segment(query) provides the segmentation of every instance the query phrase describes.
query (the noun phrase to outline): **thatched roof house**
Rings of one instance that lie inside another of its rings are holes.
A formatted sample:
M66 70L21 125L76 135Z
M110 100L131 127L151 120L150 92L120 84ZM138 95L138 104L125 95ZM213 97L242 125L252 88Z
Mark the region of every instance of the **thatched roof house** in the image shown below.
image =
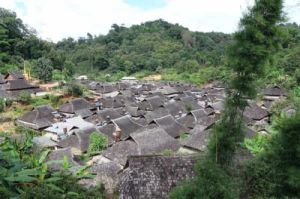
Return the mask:
M48 105L42 105L44 106L40 106L36 107L31 111L24 114L24 115L17 119L17 124L30 128L38 130L46 128L52 125L55 121L55 117L52 113L56 111L50 106Z
M160 128L155 128L151 129L147 129L143 131L134 133L131 134L131 136L136 143L138 144L139 152L142 155L156 154L164 152L166 150L176 151L178 150L180 146L179 141L170 136L164 129Z
M181 182L185 180L193 178L195 176L194 167L197 159L193 156L133 156L128 159L127 167L120 177L119 188L119 199L126 199L132 198L146 199L150 198L153 199L167 199L169 191L175 186Z

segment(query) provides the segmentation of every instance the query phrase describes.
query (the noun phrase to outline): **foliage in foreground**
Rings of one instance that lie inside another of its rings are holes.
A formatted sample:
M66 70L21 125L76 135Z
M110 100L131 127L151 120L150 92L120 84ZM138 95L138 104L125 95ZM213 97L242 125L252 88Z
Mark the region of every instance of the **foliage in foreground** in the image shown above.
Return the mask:
M37 155L32 153L32 137L28 135L24 142L16 142L12 141L7 138L4 142L0 144L0 196L4 198L45 199L65 199L72 198L81 199L85 198L94 199L100 199L105 198L103 194L104 190L102 186L89 189L84 188L78 184L78 180L85 176L83 173L71 174L67 169L68 164L63 162L64 170L57 172L48 171L48 163L44 163L44 162L49 151L44 151L40 154Z
M90 154L97 152L99 152L106 148L108 145L108 139L107 137L96 132L94 132L90 135L89 139L89 143L88 152Z
M234 163L234 156L244 137L243 130L243 113L248 104L246 99L255 99L257 92L257 80L264 76L265 68L271 57L272 53L278 49L279 31L278 23L282 20L282 8L283 4L282 0L257 0L252 8L243 17L240 21L239 31L234 34L234 42L230 47L228 52L229 66L232 71L232 76L229 81L225 103L225 107L220 120L215 127L208 148L208 154L206 160L198 164L203 164L204 169L196 175L196 180L200 184L194 189L187 189L192 192L181 198L229 199L239 197L239 193L238 186L232 182L240 180L235 179L235 174L232 170ZM183 188L181 193L186 193ZM191 198L190 194L195 194Z
M300 198L300 121L300 109L297 113L289 118L285 116L279 120L275 128L278 132L274 135L267 146L262 153L257 156L254 160L250 162L246 170L245 177L245 190L251 193L254 198Z
M169 198L172 199L220 199L224 198L229 199L236 199L238 193L236 189L236 186L232 183L231 176L228 175L226 171L213 161L209 160L201 160L197 163L196 170L196 178L190 182L186 182L173 189L170 193Z

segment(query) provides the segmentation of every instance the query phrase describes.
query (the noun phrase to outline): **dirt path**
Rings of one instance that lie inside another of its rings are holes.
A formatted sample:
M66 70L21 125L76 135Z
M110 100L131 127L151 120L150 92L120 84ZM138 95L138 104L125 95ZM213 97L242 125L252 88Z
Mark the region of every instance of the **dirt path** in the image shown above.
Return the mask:
M151 75L144 77L143 80L152 81L159 81L163 78L162 77L161 75Z

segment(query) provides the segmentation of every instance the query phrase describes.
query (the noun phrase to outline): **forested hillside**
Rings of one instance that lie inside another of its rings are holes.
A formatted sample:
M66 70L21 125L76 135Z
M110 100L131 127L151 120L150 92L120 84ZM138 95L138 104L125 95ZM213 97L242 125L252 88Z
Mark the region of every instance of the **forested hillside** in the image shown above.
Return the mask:
M108 34L95 36L88 33L85 37L82 37L77 40L72 38L67 38L55 43L46 41L38 38L35 31L27 26L12 12L2 8L0 12L1 23L0 30L0 47L1 51L0 58L1 72L17 67L23 68L24 64L24 59L34 75L36 72L36 60L43 57L42 63L48 63L54 71L54 78L60 78L59 74L67 69L78 74L87 74L96 79L104 79L106 74L113 74L113 78L108 78L105 80L115 80L125 75L135 74L139 77L153 73L162 73L165 80L186 80L195 83L204 83L210 80L215 79L226 78L228 75L225 67L230 60L226 60L225 55L226 48L232 41L232 35L228 34L212 32L208 33L188 31L190 30L177 24L171 24L163 20L159 20L148 22L138 25L134 25L128 28L121 25L113 24ZM300 27L296 24L284 24L282 27L282 39L278 40L278 44L280 49L270 64L267 73L267 78L269 83L286 83L287 78L294 83L296 78L299 76L299 69L295 77L295 70L299 68L300 52ZM291 77L285 77L286 74Z

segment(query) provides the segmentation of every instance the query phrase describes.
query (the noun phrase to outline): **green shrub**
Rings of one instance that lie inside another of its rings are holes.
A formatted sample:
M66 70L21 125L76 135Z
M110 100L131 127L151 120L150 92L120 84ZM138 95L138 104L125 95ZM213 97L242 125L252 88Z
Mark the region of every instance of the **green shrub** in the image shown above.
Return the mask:
M55 107L57 107L59 105L60 101L60 97L58 96L52 95L48 95L50 101L52 106Z
M32 129L21 126L17 126L15 129L15 131L17 134L28 135L32 136L36 136L40 135L40 132L36 131Z
M295 79L298 85L300 86L300 68L298 68L295 72L295 76L294 74L295 78Z
M174 154L174 152L173 151L169 149L165 149L162 153L162 155L166 156L170 156Z
M262 152L264 149L264 148L269 140L269 136L267 135L258 134L253 138L251 139L245 138L244 143L245 147L252 153L254 154L258 154Z
M44 163L45 160L49 151L44 151L39 154L32 153L32 136L26 136L26 141L18 143L11 141L7 138L4 142L0 143L0 198L11 198L34 199L38 199L42 198L49 199L81 199L85 198L92 199L104 199L104 185L99 185L95 187L85 188L77 182L88 175L74 174L66 171L58 172L49 171L46 163Z
M180 139L183 140L187 139L189 137L187 133L186 132L182 132L180 135Z
M30 104L32 102L32 98L30 93L25 91L22 91L19 95L19 101L24 104Z
M41 80L47 82L52 80L52 76L53 68L51 60L47 59L48 58L40 57L33 65L33 71L36 77Z
M5 110L6 105L5 100L4 98L0 98L0 112L4 112Z
M185 103L185 108L187 112L191 112L193 107L192 108L192 104L191 103L187 103L186 105Z
M238 198L237 196L238 190L236 186L232 182L231 176L228 175L224 169L223 169L213 161L207 160L201 161L201 160L197 163L196 170L197 175L191 182L186 182L176 187L170 192L169 197L171 199L234 199Z
M78 184L78 179L71 175L72 174L60 173L62 174L57 174L58 176L61 180L57 181L58 182L53 183L53 185L42 184L38 186L30 187L26 187L22 193L21 196L22 199L39 199L43 198L48 199L85 199L83 198L90 199L103 199L105 198L104 193L104 187L103 185L99 185L94 187L86 188L81 185Z
M83 95L83 90L81 86L77 84L69 84L67 87L67 94L71 95L75 97L79 97Z
M89 142L88 153L91 154L95 152L97 152L101 151L106 148L108 144L108 140L107 136L99 134L100 133L94 132L90 135L89 140Z
M265 148L266 149L247 165L245 176L245 186L244 191L249 193L254 198L274 198L278 199L285 198L300 198L300 146L300 111L298 110L296 114L291 117L282 117L277 123L275 127L278 132L274 134L269 143Z

